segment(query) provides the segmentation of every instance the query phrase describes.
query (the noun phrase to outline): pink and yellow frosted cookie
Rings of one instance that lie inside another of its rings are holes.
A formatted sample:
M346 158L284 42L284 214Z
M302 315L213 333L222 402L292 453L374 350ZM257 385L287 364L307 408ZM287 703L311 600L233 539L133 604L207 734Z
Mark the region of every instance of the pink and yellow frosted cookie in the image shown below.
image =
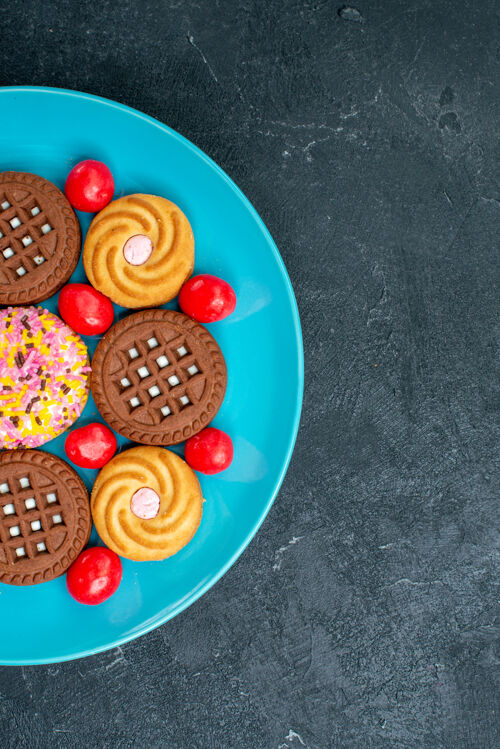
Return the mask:
M41 308L33 307L9 307L0 312L0 447L10 449L21 447L35 448L52 439L68 428L80 416L87 401L89 389L88 377L90 370L87 348L79 336L55 315Z

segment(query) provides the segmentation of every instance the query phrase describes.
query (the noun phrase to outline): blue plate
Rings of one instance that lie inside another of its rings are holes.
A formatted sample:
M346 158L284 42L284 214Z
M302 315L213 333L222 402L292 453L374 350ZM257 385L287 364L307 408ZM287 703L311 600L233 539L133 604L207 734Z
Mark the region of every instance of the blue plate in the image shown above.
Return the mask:
M64 661L105 650L139 636L175 616L208 590L238 558L261 525L281 484L291 456L299 422L303 387L303 356L299 317L290 281L278 251L266 227L244 195L215 163L186 139L159 122L131 108L87 94L50 88L21 87L0 89L0 110L3 114L0 132L0 170L28 171L43 176L62 188L70 168L86 157L106 161L115 176L116 197L137 192L163 195L178 204L192 223L196 245L195 273L206 272L221 276L234 287L238 300L236 311L228 320L208 326L224 351L228 367L228 391L214 424L232 435L236 454L231 468L215 477L200 476L205 502L202 523L192 542L175 556L162 562L136 563L124 560L123 581L117 593L101 606L89 607L76 603L67 592L64 577L34 587L0 586L0 663L17 665ZM77 425L101 419L91 397ZM65 458L63 435L45 445L47 451ZM90 490L97 472L78 469ZM93 216L80 213L79 217L84 235ZM86 281L81 261L71 280ZM57 295L42 304L57 313ZM98 338L89 338L85 340L93 355ZM127 314L122 308L116 308L116 315ZM121 449L127 443L119 437Z

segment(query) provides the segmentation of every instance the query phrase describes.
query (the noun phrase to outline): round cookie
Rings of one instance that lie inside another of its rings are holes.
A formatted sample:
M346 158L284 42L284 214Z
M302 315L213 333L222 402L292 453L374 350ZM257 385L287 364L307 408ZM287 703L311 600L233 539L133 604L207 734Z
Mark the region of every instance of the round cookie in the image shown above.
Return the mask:
M15 452L0 453L0 582L15 585L31 585L47 581L64 573L88 542L92 525L88 494L82 481L74 470L62 460L51 454L34 450L19 450Z
M194 472L179 456L163 448L142 446L129 449L111 459L99 473L91 494L91 511L97 531L105 544L119 555L135 561L161 560L175 554L190 541L198 529L202 515L203 498L199 482Z
M67 429L81 414L88 398L90 369L87 349L81 338L55 315L41 308L31 307L10 307L0 312L0 447L10 449L21 447L38 447Z
M114 430L131 440L143 444L172 445L185 440L205 427L215 416L224 398L227 381L226 365L221 351L216 341L204 327L183 314L169 310L145 310L131 315L115 324L98 344L92 363L91 387L95 402L101 414Z
M157 307L173 299L183 284L192 273L194 265L194 241L192 229L186 216L175 204L164 198L152 195L136 194L117 199L100 211L93 220L86 237L83 252L83 262L88 279L95 288L120 305L129 308Z
M0 172L0 305L16 305L37 303L53 295L66 283L78 263L81 247L81 231L77 217L63 193L51 182L36 175L19 172Z

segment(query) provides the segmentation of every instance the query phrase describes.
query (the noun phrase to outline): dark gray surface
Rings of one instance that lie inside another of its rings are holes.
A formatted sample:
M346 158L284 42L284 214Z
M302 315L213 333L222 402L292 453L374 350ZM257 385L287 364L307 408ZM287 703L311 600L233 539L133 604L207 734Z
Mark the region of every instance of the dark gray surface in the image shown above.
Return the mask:
M500 205L498 159L500 39L498 1L367 0L352 9L330 0L229 0L193 2L7 2L0 0L0 85L35 84L67 87L107 96L156 116L190 138L224 168L255 204L278 244L294 284L303 324L307 377L302 426L288 476L267 521L242 558L214 589L175 620L124 648L78 662L47 667L0 669L1 748L114 747L325 749L329 747L487 749L498 747L498 631L494 585L497 577L498 373L495 369Z

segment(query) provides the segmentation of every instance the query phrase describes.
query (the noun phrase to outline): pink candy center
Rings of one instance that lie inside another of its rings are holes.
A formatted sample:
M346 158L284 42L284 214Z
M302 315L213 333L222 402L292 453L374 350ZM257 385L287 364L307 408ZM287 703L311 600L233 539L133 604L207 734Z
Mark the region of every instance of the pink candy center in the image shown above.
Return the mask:
M126 241L123 247L123 254L127 262L132 265L137 266L142 265L147 262L153 251L153 245L151 240L147 235L139 234L131 237Z
M158 515L160 504L160 499L157 493L150 488L144 487L135 492L131 500L131 510L133 514L142 519L152 519Z

